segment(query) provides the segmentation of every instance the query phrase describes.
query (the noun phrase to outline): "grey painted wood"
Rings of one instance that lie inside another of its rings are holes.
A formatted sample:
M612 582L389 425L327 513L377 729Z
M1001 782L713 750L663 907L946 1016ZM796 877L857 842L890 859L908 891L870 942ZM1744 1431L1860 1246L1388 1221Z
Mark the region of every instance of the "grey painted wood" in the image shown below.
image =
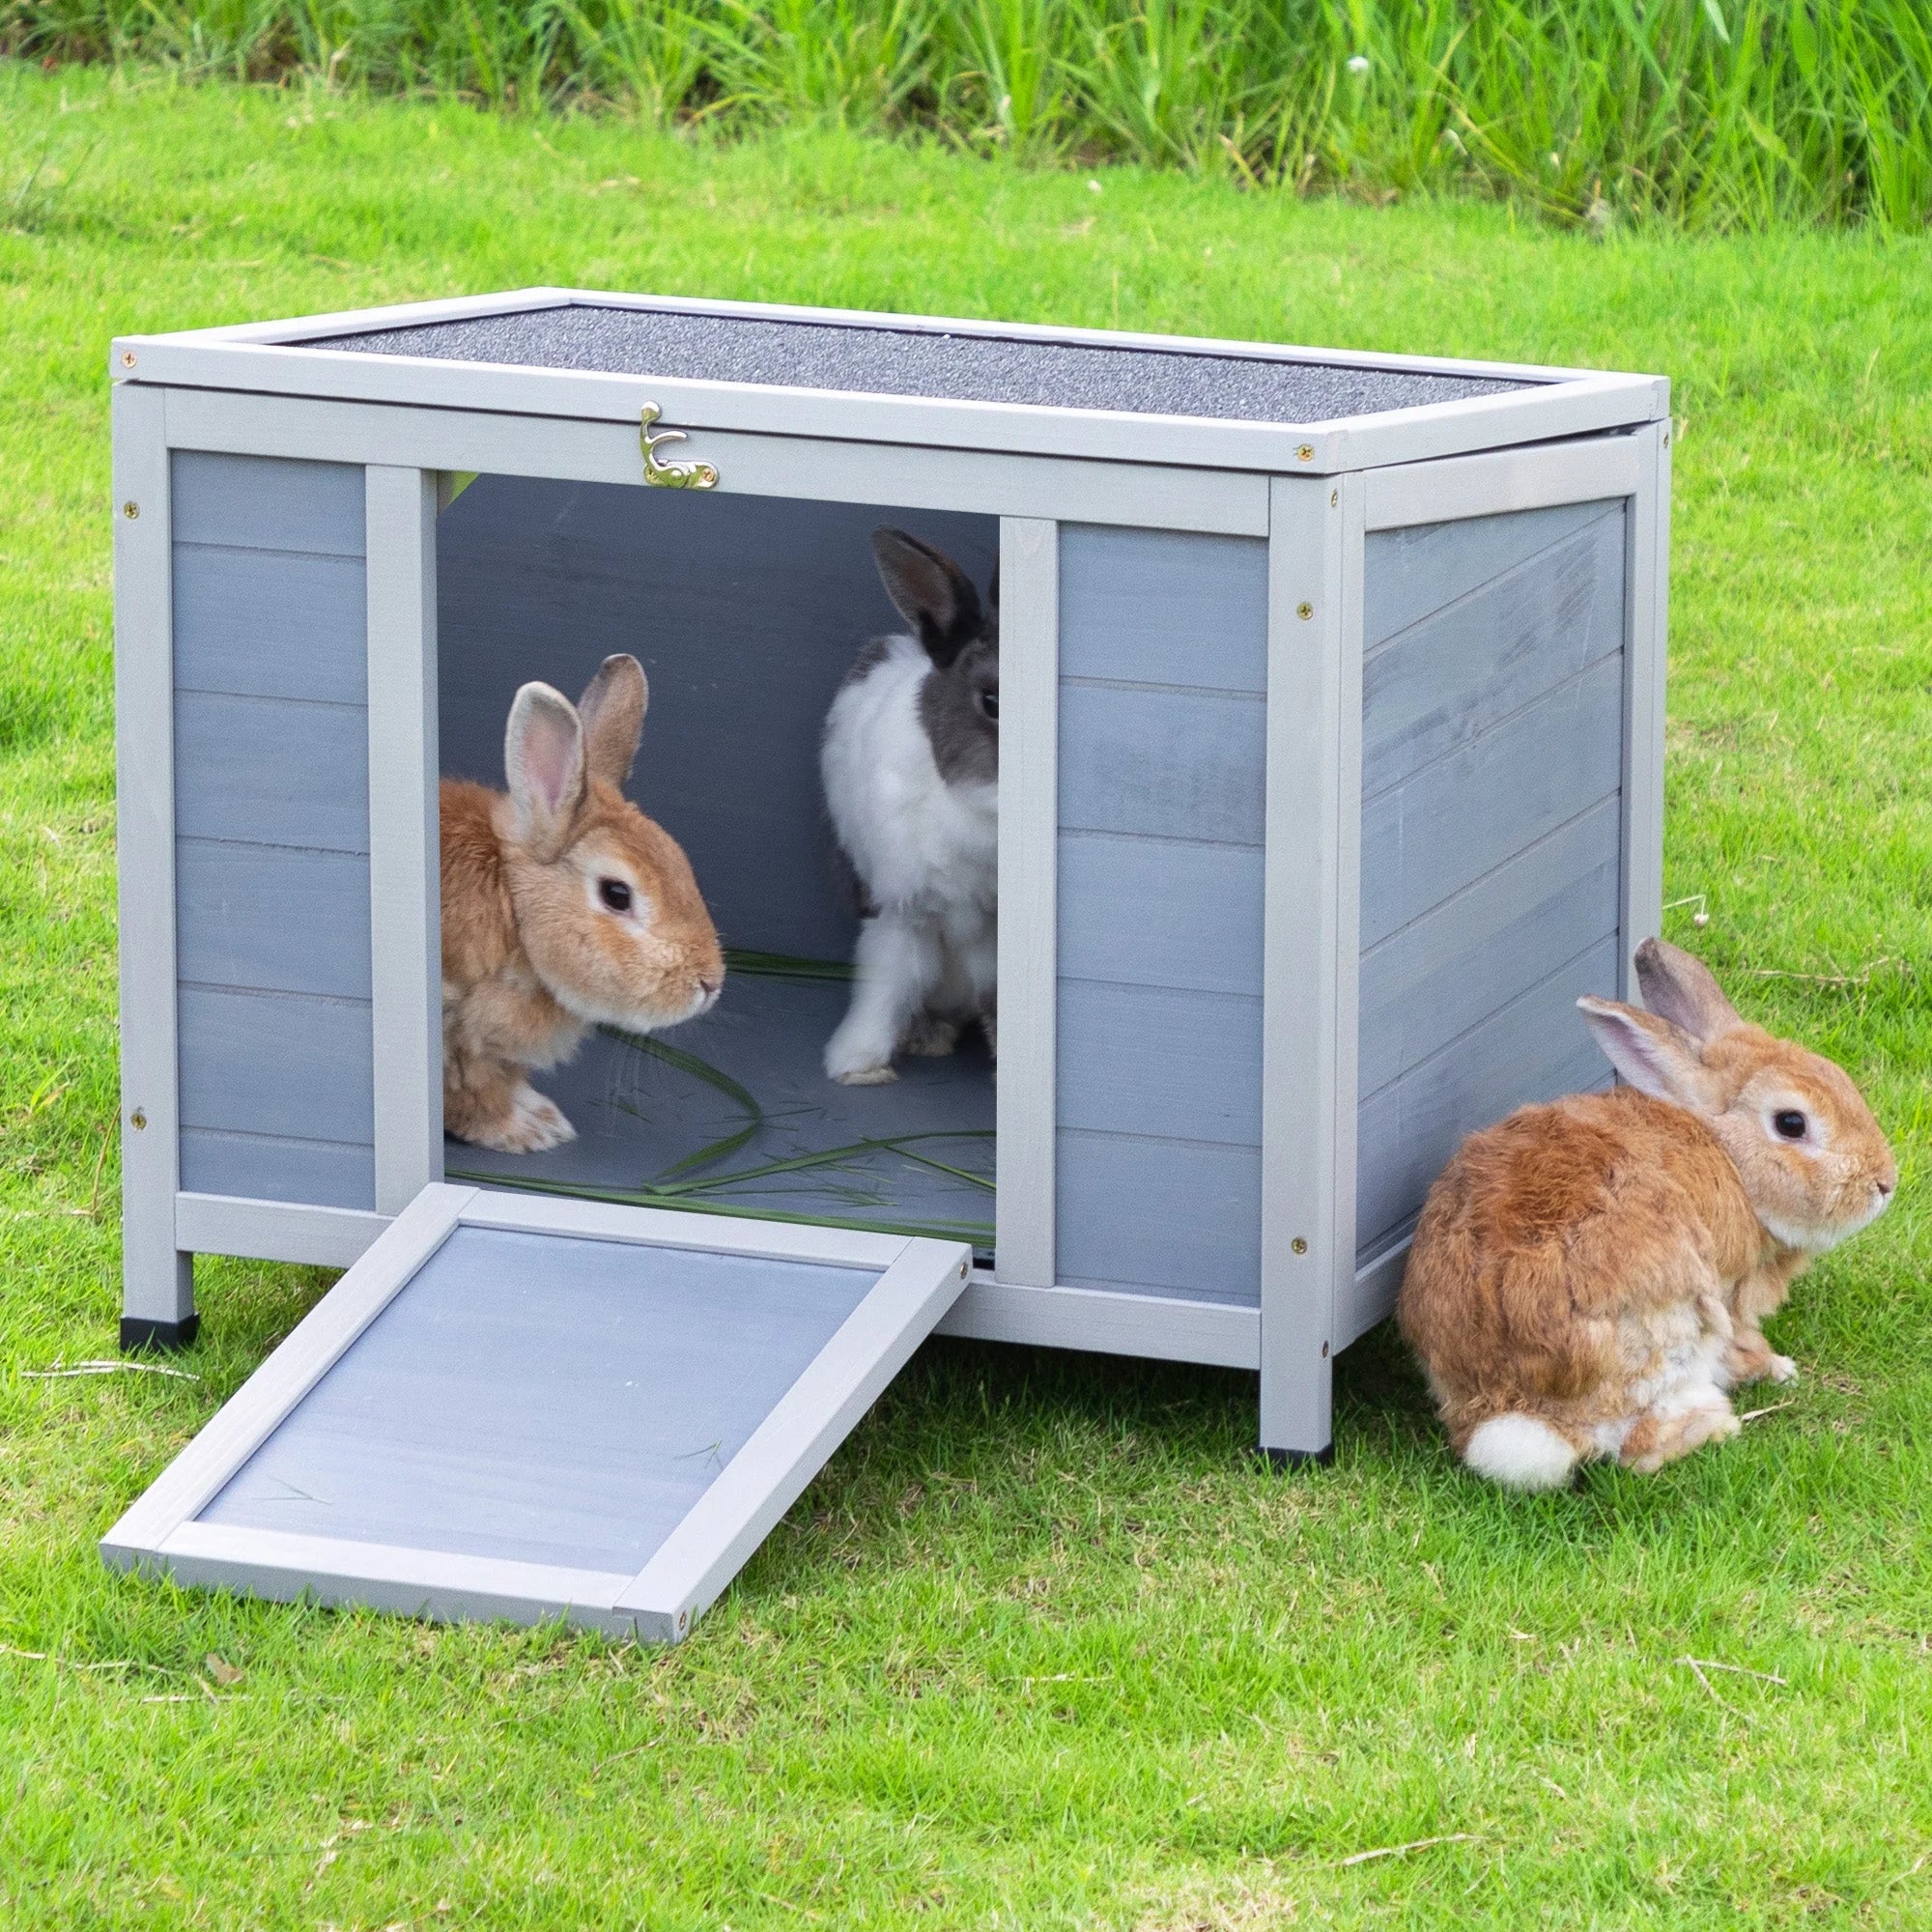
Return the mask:
M183 1125L301 1138L368 1144L373 1134L370 1010L366 1002L185 985L180 988L181 1112Z
M1228 843L1261 844L1264 811L1265 706L1255 697L1121 684L1102 685L1063 679L1060 722L1061 822L1064 829L1107 831Z
M1261 1154L1259 1149L1217 1147L1062 1129L1057 1144L1059 1272L1063 1283L1259 1306L1260 1301ZM1107 1347L1102 1335L1092 1346Z
M199 1517L199 1520L587 1569L638 1571L707 1490L777 1402L863 1300L878 1277L867 1270L461 1227L391 1301Z
M1641 461L1642 431L1497 449L1426 463L1382 468L1365 473L1365 526L1370 532L1440 524L1585 502L1626 498L1634 491Z
M1364 586L1364 648L1370 653L1402 631L1601 518L1611 505L1597 501L1375 532L1367 537Z
M1313 479L1277 478L1271 487L1269 575L1261 1272L1261 1447L1297 1454L1320 1454L1329 1446L1332 1423L1332 1343L1338 1284L1344 1279L1353 1196L1353 1108L1341 1107L1343 1093L1352 1094L1356 965L1356 892L1360 789L1362 496L1359 477L1348 477L1331 489Z
M176 1197L176 1226L178 1236L185 1247L214 1253L344 1268L357 1261L390 1224L390 1218L374 1211L251 1197L185 1191Z
M1639 483L1629 503L1628 642L1623 782L1625 874L1622 924L1625 998L1634 998L1634 954L1637 944L1662 932L1662 853L1671 426L1666 419L1631 439L1641 450Z
M357 854L182 838L177 843L178 961L182 980L213 985L318 994L366 1000L370 997L370 904L367 861Z
M177 543L219 545L357 557L364 552L363 476L359 467L177 448L173 457L174 536Z
M1619 503L1591 523L1406 630L1365 660L1363 674L1363 789L1370 796L1399 782L1624 645L1625 519Z
M1079 460L1027 420L1024 456L895 434L883 440L855 441L844 414L810 398L789 398L781 414L822 418L818 432L763 422L751 431L707 427L700 454L722 470L716 493L825 503L894 504L903 509L1260 535L1266 527L1266 478L1236 469L1180 469L1162 464ZM563 414L548 414L526 387L531 372L496 372L507 376L514 399L500 412L475 396L449 407L420 407L425 399L401 392L383 402L177 386L166 391L169 434L178 446L208 450L267 451L294 458L609 484L632 490L639 484L639 413L646 402L661 408L667 424L689 424L663 384L626 380L567 398ZM376 389L409 388L387 381L395 365L371 358ZM628 409L611 405L627 392Z
M1261 1143L1262 1007L1260 998L1076 980L1062 976L1059 1002L1059 1120L1064 1127L1248 1146Z
M442 1042L436 554L438 478L432 471L376 466L366 472L368 745L374 1090L378 1209L395 1213L442 1174Z
M117 383L112 393L116 766L121 1037L120 1104L124 1317L163 1324L182 1323L194 1313L191 1256L177 1247L173 1206L178 1187L177 1050L175 1019L174 810L169 464L161 395Z
M1003 1283L977 1269L962 1295L934 1331L946 1335L1253 1370L1259 1366L1259 1312L1256 1306L1160 1294L1151 1291L1121 1291L1058 1284L1044 1289Z
M1359 1089L1365 1098L1603 937L1615 935L1619 925L1619 801L1613 797L1591 809L1366 952L1361 960Z
M923 1233L954 1232L985 1252L993 1243L996 1100L991 1062L976 1035L947 1058L902 1057L897 1081L880 1086L842 1087L824 1076L822 1052L847 1003L849 983L836 980L789 980L734 971L715 1010L662 1036L668 1052L691 1056L744 1086L760 1110L752 1118L731 1097L682 1065L596 1034L568 1065L537 1075L533 1084L555 1100L578 1130L578 1138L546 1153L505 1155L448 1139L441 1150L446 1171L525 1183L554 1181L623 1195L659 1180L703 1180L695 1205L729 1211L781 1213ZM753 1137L732 1153L700 1169L672 1174L700 1151L749 1128ZM772 1162L824 1156L824 1165L759 1176ZM927 1164L932 1159L980 1178L966 1180Z
M438 1185L429 1188L383 1229L359 1262L302 1317L291 1333L111 1528L100 1546L110 1564L158 1550L168 1537L209 1502L418 1266L452 1233L473 1191Z
M1494 1013L1363 1104L1359 1121L1358 1254L1363 1259L1419 1210L1425 1195L1462 1137L1524 1104L1608 1085L1609 1073L1576 1009L1575 1001L1585 993L1614 996L1619 964L1617 940L1613 934Z
M1261 992L1263 854L1258 848L1161 840L1108 834L1063 832L1060 842L1059 947L1062 972L1069 978L1257 995Z
M1511 854L1617 790L1620 780L1624 672L1620 652L1542 697L1449 755L1423 768L1400 786L1364 801L1362 810L1361 944L1366 948L1489 871Z
M1259 1301L1261 1009L1260 843L1265 759L1265 707L1259 695L1267 639L1265 547L1251 540L1063 530L1060 731L1060 944L1058 1015L1058 1281L1255 1304ZM1176 673L1221 690L1177 687ZM1074 663L1105 676L1069 675Z
M174 562L175 681L177 688L360 704L365 702L364 568L361 558L176 544Z
M898 525L953 554L985 590L997 554L998 526L992 520L867 506L556 483L483 475L437 523L442 770L501 785L504 721L518 686L538 677L576 696L610 652L636 653L650 678L651 703L630 793L684 845L726 945L836 959L849 957L855 922L832 864L817 762L819 730L831 699L865 639L905 628L879 582L869 540L875 526Z
M181 691L174 701L177 758L177 828L182 837L257 842L366 854L368 847L367 720L362 707Z
M998 1174L994 1264L1002 1282L1044 1290L1055 1285L1054 1134L1056 1129L1058 920L1058 710L1062 557L1058 524L1009 517L1001 524L1001 724L998 877L999 1027L1006 1043L1006 1063L996 1089Z
M239 1201L276 1201L328 1208L370 1209L374 1199L374 1146L191 1128L182 1130L180 1153L182 1185L193 1193L235 1198ZM306 1254L279 1258L328 1260L339 1266L341 1259L333 1253L326 1257ZM247 1246L217 1245L216 1253L248 1253Z
M1264 540L1067 526L1062 536L1062 674L1262 694L1265 690L1266 546Z
M114 352L139 362L139 380L297 398L338 397L414 407L426 414L479 411L631 423L644 401L657 403L671 425L748 429L781 442L817 437L912 449L1101 458L1116 471L1115 495L1131 490L1152 443L1163 464L1198 467L1162 490L1178 500L1156 526L1179 527L1220 469L1246 469L1262 476L1354 469L1591 434L1662 416L1668 408L1668 383L1650 377L1520 369L1248 345L1218 346L1213 353L1266 359L1528 378L1531 385L1512 393L1309 426L1173 418L1154 426L1127 412L964 403L923 396L881 396L712 382L482 366L314 350L190 332L177 336L122 338ZM906 319L891 326L921 333L1017 334L1010 325ZM365 460L438 468L494 468L435 461L395 439ZM1057 505L1007 502L988 504L996 513L1054 516ZM576 291L569 298L622 306L641 298ZM1173 338L1148 345L1198 355L1203 345ZM1100 342L1050 329L1025 339ZM692 303L677 312L717 311L718 304ZM854 449L854 468L869 462L869 451ZM877 327L879 316L855 319Z

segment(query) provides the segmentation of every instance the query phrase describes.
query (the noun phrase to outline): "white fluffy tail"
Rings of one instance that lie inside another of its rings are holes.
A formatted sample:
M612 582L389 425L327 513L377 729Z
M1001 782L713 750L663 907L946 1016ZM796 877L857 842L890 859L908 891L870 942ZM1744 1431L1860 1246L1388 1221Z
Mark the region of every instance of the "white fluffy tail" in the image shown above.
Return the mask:
M1559 1433L1539 1419L1520 1413L1509 1413L1487 1420L1475 1430L1463 1454L1468 1467L1504 1487L1526 1491L1547 1491L1567 1485L1579 1458L1577 1452Z

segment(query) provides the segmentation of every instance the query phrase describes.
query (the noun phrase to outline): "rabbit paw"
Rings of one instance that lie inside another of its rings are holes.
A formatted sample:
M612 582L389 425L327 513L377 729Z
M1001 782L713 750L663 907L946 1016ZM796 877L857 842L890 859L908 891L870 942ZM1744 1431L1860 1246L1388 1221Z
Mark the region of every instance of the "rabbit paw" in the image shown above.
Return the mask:
M576 1139L576 1130L552 1101L526 1085L520 1088L514 1097L509 1121L487 1144L501 1151L523 1153L546 1151Z
M848 1024L836 1032L825 1050L825 1070L832 1080L843 1086L867 1086L888 1084L897 1077L891 1064L893 1045L891 1035L880 1036L872 1028L855 1029Z
M1788 1356L1772 1354L1765 1378L1775 1383L1788 1383L1798 1379L1799 1370L1794 1359Z
M952 1054L955 1049L960 1031L956 1023L941 1019L929 1014L922 1014L911 1026L903 1043L903 1050L908 1054L921 1057L942 1057Z

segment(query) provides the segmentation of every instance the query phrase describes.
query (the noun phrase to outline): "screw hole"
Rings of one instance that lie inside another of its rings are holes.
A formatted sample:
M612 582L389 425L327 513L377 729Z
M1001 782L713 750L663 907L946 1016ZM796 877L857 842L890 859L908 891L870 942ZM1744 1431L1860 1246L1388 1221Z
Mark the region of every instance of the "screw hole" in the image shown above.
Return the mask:
M147 1118L144 1109L136 1108L129 1117L130 1125L136 1130L146 1129Z

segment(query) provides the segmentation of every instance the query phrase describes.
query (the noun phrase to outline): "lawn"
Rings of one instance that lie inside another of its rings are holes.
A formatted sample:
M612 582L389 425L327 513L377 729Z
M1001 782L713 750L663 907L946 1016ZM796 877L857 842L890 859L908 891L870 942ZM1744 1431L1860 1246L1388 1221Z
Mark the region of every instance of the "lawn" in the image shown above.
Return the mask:
M1922 753L1932 697L1932 242L1789 233L1724 241L1562 234L1487 206L1308 203L1174 175L1045 173L824 132L715 147L625 125L0 67L0 1919L20 1926L1069 1926L1914 1924L1932 1921L1932 1302L1925 1281L1932 804ZM1843 1058L1895 1135L1905 1180L1893 1211L1808 1277L1772 1333L1804 1371L1734 1443L1647 1479L1596 1468L1577 1492L1509 1499L1456 1471L1398 1345L1378 1333L1341 1359L1334 1468L1281 1478L1251 1465L1252 1377L945 1343L923 1351L684 1647L663 1654L552 1631L452 1629L185 1595L105 1574L94 1540L327 1286L319 1270L205 1264L203 1345L159 1373L45 1379L42 1370L113 1353L118 1269L106 340L112 331L167 328L538 282L706 293L1664 370L1676 381L1676 513L1666 895L1670 935L1706 951L1747 1010Z

